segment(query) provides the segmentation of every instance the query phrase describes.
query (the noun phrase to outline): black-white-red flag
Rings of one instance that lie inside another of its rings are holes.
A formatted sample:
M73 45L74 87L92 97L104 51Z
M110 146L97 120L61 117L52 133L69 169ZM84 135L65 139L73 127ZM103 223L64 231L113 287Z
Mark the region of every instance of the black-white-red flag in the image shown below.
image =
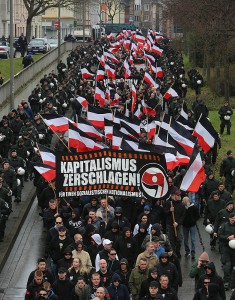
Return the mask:
M95 126L95 127L104 129L104 119L111 121L113 120L113 116L111 110L100 108L95 107L90 105L88 105L87 119Z
M53 167L57 166L56 165L56 161L55 152L51 149L43 145L39 144L38 143L38 147L42 160L44 164L49 165Z
M77 119L78 127L78 128L89 136L96 139L96 140L101 141L103 136L89 121L79 116Z
M205 180L206 179L205 172L202 162L200 153L196 144L190 159L187 171L184 177L180 187L181 190L191 192L198 192L200 186Z
M62 133L68 130L68 119L65 117L61 115L57 114L41 114L41 116L46 125L54 132L58 133Z
M214 146L216 138L218 137L218 135L210 121L202 114L198 121L192 134L194 136L198 138L198 143L202 148L206 154L213 146Z
M45 164L41 163L39 163L31 162L31 163L35 169L47 182L51 182L51 181L55 180L56 176L56 169L50 165Z

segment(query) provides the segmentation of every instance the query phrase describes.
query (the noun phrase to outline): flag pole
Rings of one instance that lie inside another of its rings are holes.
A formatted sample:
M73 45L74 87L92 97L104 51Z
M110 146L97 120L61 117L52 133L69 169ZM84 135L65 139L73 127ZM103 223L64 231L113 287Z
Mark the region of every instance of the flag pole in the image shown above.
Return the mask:
M106 225L107 227L108 219L108 194L106 194L106 223L105 221Z
M156 138L159 134L159 130L160 131L163 120L165 115L165 111L164 110L163 115L161 121L161 125L159 126L160 125L155 125L158 126L158 129L156 133L155 134L155 140L156 142Z
M96 91L97 84L97 80L95 75L95 87L94 87ZM97 72L99 70L100 62L100 60L97 68ZM95 97L95 93L94 95L94 100L93 104L95 105L95 100L96 102ZM101 57L102 57L102 56L101 55Z
M168 141L169 131L171 126L172 116L170 118L169 127L167 131L167 144L168 146Z
M53 187L53 191L55 198L55 199L57 203L57 214L58 212L58 198L56 196L56 191L55 193L56 189L57 188ZM66 200L64 197L62 198L72 211L72 209L73 209L69 203L70 202L66 201ZM48 181L51 183L54 183L50 181Z
M155 81L156 83L157 75L157 60L156 63L156 70L155 77Z
M174 229L175 237L177 237L177 232L176 228L174 224L175 224L175 218L174 211L170 211L172 212L172 216ZM171 206L171 208L174 208L172 201L173 200L170 200Z
M149 126L148 114L147 115L147 137L149 141L148 132L148 126L149 128L148 124Z
M201 113L199 118L194 128L194 130L192 134L192 136L195 131L195 129L200 120L202 116L202 113Z
M105 143L108 147L107 143L107 140L105 130L105 123L104 125L104 137Z
M131 115L134 120L134 111L135 107L133 105L134 98L133 94L133 90L132 87L134 86L135 87L136 95L136 101L135 105L136 107L137 99L137 94L136 87L133 80L132 78L131 94L132 103L131 104Z
M126 105L125 110L125 116L128 117L129 117L129 111L127 107L127 102L126 100L125 107Z
M38 148L38 143L36 141L36 146L38 150L41 157L42 160L42 158L41 153L39 147Z
M52 188L54 195L55 200L57 205L56 212L57 210L57 214L59 214L59 204L58 199L57 199L55 190L56 190L53 182L51 181L48 182L52 184L53 184Z

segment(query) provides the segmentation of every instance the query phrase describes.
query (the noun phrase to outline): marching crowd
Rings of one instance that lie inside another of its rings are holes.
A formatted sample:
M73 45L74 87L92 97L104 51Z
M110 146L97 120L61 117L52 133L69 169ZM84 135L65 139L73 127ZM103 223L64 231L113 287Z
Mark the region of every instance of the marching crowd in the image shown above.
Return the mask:
M160 120L165 112L176 119L180 116L188 84L181 55L172 49L168 39L163 36L157 43L164 51L164 55L155 54L151 55L137 47L132 53L134 57L130 65L131 75L126 78L127 68L123 64L130 55L130 48L120 47L115 50L115 57L119 62L109 62L111 68L115 69L117 79L107 78L94 81L84 76L80 69L86 69L89 75L94 67L102 71L102 54L111 43L106 36L103 40L87 47L78 46L67 56L67 65L62 61L57 65L58 75L53 72L43 77L26 100L22 100L18 107L2 118L0 126L0 153L1 157L0 182L0 240L3 241L5 226L12 209L12 195L16 203L20 203L22 190L25 181L32 180L36 188L38 201L46 231L45 250L44 257L38 259L36 268L29 274L25 299L55 299L64 300L113 299L134 300L155 299L178 300L177 291L183 284L180 261L183 247L185 258L192 260L191 278L195 278L195 300L211 299L216 300L226 299L225 289L235 289L235 247L229 242L235 240L235 215L232 195L235 185L234 176L235 162L232 151L229 150L220 167L221 182L215 179L211 166L216 160L215 150L220 143L219 136L213 148L206 154L200 149L202 159L207 177L198 192L184 192L179 189L186 172L186 166L168 171L168 182L171 196L168 201L105 196L97 197L89 196L73 197L68 200L55 198L55 186L53 182L47 182L33 167L32 162L42 162L37 144L52 147L53 131L42 121L41 114L57 114L64 115L72 110L74 122L78 117L86 115L86 109L74 98L78 96L85 98L90 105L101 106L101 101L95 97L95 86L108 93L102 106L109 108L111 106L124 115L139 118L143 124L152 120ZM224 273L223 280L217 273L213 263L206 252L196 253L197 246L195 241L197 222L202 215L210 237L211 250L215 248L217 242ZM204 78L194 69L188 73L189 81L197 96L191 110L187 109L188 123L193 127L202 114L209 115L200 93ZM145 73L153 74L152 66L147 55L153 56L164 75L155 78L156 86L151 86L150 82L143 80ZM219 112L221 119L221 135L226 125L230 135L231 119L223 116L232 116L232 109L226 102ZM68 143L64 135L53 146L57 153L66 151ZM137 98L134 108L132 102L131 81L135 83ZM173 88L177 96L166 99L164 97L169 88ZM148 135L143 125L140 138L148 142ZM148 113L144 108L143 101L149 108ZM145 69L136 66L145 64ZM123 31L123 39L127 33ZM235 298L234 292L231 299Z

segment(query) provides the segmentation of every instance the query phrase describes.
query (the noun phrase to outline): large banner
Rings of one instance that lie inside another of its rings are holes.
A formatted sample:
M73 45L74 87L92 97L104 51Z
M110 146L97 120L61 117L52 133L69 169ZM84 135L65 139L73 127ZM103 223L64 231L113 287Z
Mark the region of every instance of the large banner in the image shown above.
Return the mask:
M126 151L110 150L104 150L94 151L86 153L71 154L67 153L57 157L56 164L56 191L59 198L73 197L85 195L107 195L134 197L142 197L150 199L155 199L159 198L164 199L169 197L169 192L167 176L165 171L166 167L165 159L163 155L159 155L155 153L131 152Z

